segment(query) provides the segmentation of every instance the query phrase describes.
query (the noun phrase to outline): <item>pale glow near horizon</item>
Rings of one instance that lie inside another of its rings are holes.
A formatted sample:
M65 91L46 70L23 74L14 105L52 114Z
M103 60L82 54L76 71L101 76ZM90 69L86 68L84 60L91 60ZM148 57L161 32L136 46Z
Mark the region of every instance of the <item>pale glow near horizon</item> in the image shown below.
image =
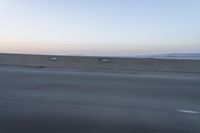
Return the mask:
M7 53L20 53L43 54L90 55L101 55L128 56L140 54L168 53L179 52L200 52L200 2L197 0L173 0L163 1L153 0L150 2L147 0L138 1L134 0L85 0L84 2L81 0L62 0L58 1L54 0L28 0L0 0L0 52Z

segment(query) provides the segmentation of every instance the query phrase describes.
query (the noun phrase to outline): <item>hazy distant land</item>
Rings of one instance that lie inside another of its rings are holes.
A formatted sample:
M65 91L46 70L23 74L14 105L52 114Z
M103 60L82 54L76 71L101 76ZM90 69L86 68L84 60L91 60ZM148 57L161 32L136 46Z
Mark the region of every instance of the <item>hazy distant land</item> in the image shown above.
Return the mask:
M168 54L156 54L150 55L138 56L136 57L143 58L149 58L164 59L189 59L196 60L200 60L200 53L172 53Z

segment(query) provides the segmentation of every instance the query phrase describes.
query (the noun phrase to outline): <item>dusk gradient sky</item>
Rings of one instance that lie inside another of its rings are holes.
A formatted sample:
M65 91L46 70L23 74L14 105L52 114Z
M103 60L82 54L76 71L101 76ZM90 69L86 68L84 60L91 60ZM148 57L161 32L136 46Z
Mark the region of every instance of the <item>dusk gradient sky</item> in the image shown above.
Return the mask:
M122 56L128 56L144 54L171 53L187 52L192 53L200 52L200 0L0 0L0 53L18 53L41 54L84 55L99 55Z

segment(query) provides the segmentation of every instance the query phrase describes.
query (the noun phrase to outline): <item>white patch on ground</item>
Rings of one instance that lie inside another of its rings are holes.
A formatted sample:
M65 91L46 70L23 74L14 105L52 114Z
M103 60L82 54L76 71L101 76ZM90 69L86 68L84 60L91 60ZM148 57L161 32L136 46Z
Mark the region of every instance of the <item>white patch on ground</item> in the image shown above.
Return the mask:
M190 114L199 114L200 112L196 111L189 110L185 110L181 109L182 110L177 110L177 112Z

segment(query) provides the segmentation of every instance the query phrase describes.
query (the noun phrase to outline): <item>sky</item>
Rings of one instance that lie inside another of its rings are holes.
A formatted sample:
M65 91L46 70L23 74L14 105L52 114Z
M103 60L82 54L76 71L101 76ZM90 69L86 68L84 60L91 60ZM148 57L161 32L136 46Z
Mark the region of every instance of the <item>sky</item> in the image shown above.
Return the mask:
M0 53L17 53L40 54L76 55L97 55L120 56L130 56L146 54L169 53L200 53L200 0L0 0Z

